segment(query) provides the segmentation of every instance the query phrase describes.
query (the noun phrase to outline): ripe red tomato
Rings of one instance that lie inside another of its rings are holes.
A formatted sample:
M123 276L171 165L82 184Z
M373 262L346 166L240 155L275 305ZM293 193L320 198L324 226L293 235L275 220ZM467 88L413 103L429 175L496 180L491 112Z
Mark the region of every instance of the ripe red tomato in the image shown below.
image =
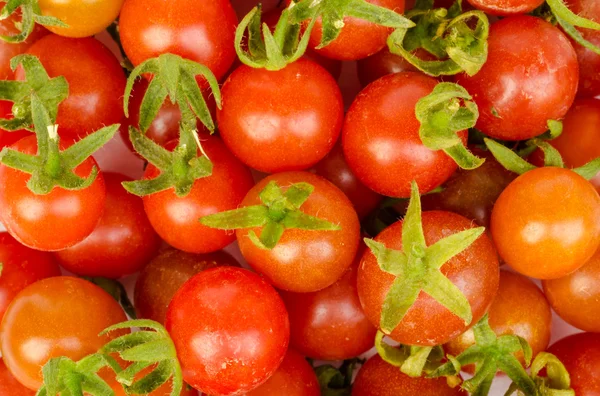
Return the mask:
M311 184L315 189L299 210L311 216L315 216L340 226L340 230L328 231L293 229L286 229L276 246L270 250L263 249L255 245L247 235L251 230L260 236L260 229L245 229L237 230L237 238L242 254L252 268L263 275L271 284L280 289L301 293L315 292L331 285L341 277L353 261L358 247L360 234L360 224L355 211L347 197L331 183L319 176L306 172L289 172L275 174L264 179L248 192L240 206L261 205L259 194L269 182L274 181L283 189L295 183L304 182Z
M598 68L600 68L600 55L574 42L573 43L577 56L580 70L578 91L576 96L585 98L594 97L600 94L600 76L597 72ZM600 32L586 29L582 33L584 38L595 46L600 47Z
M376 53L366 58L362 59L357 62L357 67L358 77L362 86L365 87L369 84L386 75L404 72L418 72L419 70L411 64L402 56L391 53L387 47ZM423 60L434 60L435 57L422 49L417 49L414 54Z
M2 359L0 359L0 395L5 396L33 396L37 393L25 387L17 381L7 368L4 363Z
M368 187L383 195L395 197L409 197L411 183L414 179L419 186L421 193L425 194L445 182L457 168L456 162L441 150L433 151L424 146L418 134L420 124L415 115L415 106L418 101L432 92L437 83L435 79L419 73L406 72L386 76L369 85L357 97L351 106L346 117L343 132L343 150L348 164L358 179ZM466 142L467 132L463 131L458 134Z
M127 57L136 65L165 53L172 53L202 64L210 68L218 79L224 76L233 63L236 56L234 45L234 36L238 20L229 0L126 0L121 10L119 21L121 40Z
M578 87L579 73L576 53L566 36L557 28L542 19L530 16L513 16L492 24L488 40L489 52L487 61L477 74L470 77L465 74L457 76L457 83L463 86L473 97L479 108L480 115L476 127L491 137L506 140L519 140L528 139L541 134L547 130L547 120L561 120L573 102Z
M340 133L343 117L343 103L340 90L332 76L324 69L314 62L305 59L301 59L278 71L252 68L245 65L238 67L228 78L222 88L223 106L217 113L218 124L223 141L237 157L248 166L267 173L306 169L316 164L332 149Z
M26 185L31 176L19 170L0 165L0 186L5 187L0 189L0 219L10 234L23 244L37 250L55 251L64 249L74 245L90 235L98 223L103 213L106 193L104 180L101 171L90 186L82 190L72 191L56 187L48 195L35 195ZM37 150L37 138L33 135L17 142L10 148L28 154L35 154ZM75 173L81 177L87 177L96 163L91 156L75 169ZM69 145L64 141L60 145L65 148Z
M202 135L201 139L203 148L213 164L213 171L211 176L199 179L194 182L191 192L184 197L176 197L174 188L143 197L145 210L152 225L163 240L178 249L193 253L206 253L216 251L225 247L235 240L235 235L231 232L227 232L203 226L198 219L211 214L237 208L245 195L254 184L250 171L229 152L218 137ZM155 166L149 164L143 178L150 179L157 177L160 172ZM168 148L174 148L176 144L172 143Z
M182 285L194 275L204 270L220 266L239 266L236 260L226 252L220 251L201 255L188 253L173 249L169 249L162 252L149 263L140 273L135 285L134 302L138 318L152 319L164 325L168 306L176 293Z
M238 394L250 391L265 382L277 369L283 360L289 344L289 322L285 306L277 293L267 282L248 270L230 267L218 267L198 273L181 287L171 302L167 313L166 326L175 344L186 382L202 392L221 395Z
M39 7L44 16L54 16L68 25L66 28L49 26L49 30L60 35L70 37L86 37L95 35L100 33L112 23L118 16L124 0L52 0L38 0Z
M297 396L320 396L321 392L319 382L313 369L303 356L291 349L289 349L283 361L275 373L263 384L246 394L248 396L270 396L274 395Z
M412 396L416 395L425 396L465 396L468 394L459 387L453 388L449 387L445 378L430 379L421 377L416 378L412 378L401 372L399 368L391 365L383 360L379 355L375 355L366 362L359 371L355 380L352 391L352 396Z
M548 167L535 169L520 176L507 187L497 200L492 213L491 224L491 232L499 254L507 264L522 274L541 279L556 279L575 271L586 263L596 251L600 243L600 198L590 183L571 170L559 168Z
M522 14L526 14L531 12L544 3L544 0L468 0L468 2L476 8L485 12L491 15L506 16Z
M38 57L50 77L64 76L69 84L69 97L60 104L57 119L59 126L59 134L63 137L76 138L84 136L105 126L117 123L123 118L122 99L126 81L123 70L115 56L100 42L93 38L71 39L52 34L44 37L31 46L27 52ZM19 67L15 74L16 80L25 80L24 68Z
M127 192L120 183L131 179L117 173L104 173L106 192L105 208L99 223L91 234L83 241L71 247L56 253L61 266L69 271L81 276L102 277L115 279L138 272L142 268L155 256L160 246L161 241L148 220L143 205L142 199Z
M112 332L108 335L101 336L97 335L107 327L126 320L126 315L116 301L107 293L99 287L87 281L77 278L64 276L44 279L28 286L18 294L6 312L0 328L2 355L5 363L11 372L20 383L33 390L37 390L42 384L42 373L40 369L51 358L64 356L76 361L99 350L108 341L124 334L123 332Z
M548 351L558 357L565 366L571 377L571 387L574 389L577 396L597 396L600 392L600 334L590 333L582 333L569 336L562 339L553 344Z
M473 317L472 324L477 323L483 317L496 295L499 282L499 265L495 249L487 235L483 234L468 248L448 261L441 268L442 273L460 289L470 303ZM433 346L442 344L461 334L468 328L463 321L427 294L421 293L402 321L389 336L393 339L405 345ZM381 270L373 253L369 249L363 255L359 269L357 283L360 300L366 315L375 326L379 327L382 308L385 298L396 277ZM474 227L472 221L454 213L441 211L432 211L421 214L426 244L429 246L448 236ZM387 228L376 237L375 241L383 243L389 249L402 250L402 221L398 221Z

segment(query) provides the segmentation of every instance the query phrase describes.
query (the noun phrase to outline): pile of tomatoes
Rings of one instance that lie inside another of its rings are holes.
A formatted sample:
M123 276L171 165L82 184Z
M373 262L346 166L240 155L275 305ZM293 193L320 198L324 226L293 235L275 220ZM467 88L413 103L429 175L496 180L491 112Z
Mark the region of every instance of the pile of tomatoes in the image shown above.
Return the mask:
M8 0L0 3L0 227L0 327L0 396L231 395L308 396L438 396L503 394L600 396L600 99L600 0L291 0L261 4L252 0ZM580 331L551 343L553 327L565 322Z

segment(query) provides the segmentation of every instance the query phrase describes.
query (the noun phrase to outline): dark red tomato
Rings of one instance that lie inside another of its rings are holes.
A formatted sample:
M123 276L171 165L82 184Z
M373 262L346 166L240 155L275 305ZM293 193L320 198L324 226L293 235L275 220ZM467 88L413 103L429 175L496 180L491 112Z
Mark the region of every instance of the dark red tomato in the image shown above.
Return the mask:
M20 383L33 390L37 390L42 384L42 372L40 368L51 358L64 356L76 361L99 350L107 342L126 333L115 332L102 336L97 335L103 330L112 325L126 320L126 315L115 299L99 287L87 281L77 278L64 276L44 279L28 286L18 294L6 312L0 328L2 355L5 363L11 372Z
M581 333L566 337L558 341L550 347L548 351L558 357L565 366L571 377L571 387L574 389L577 396L596 396L600 394L600 334L590 333Z
M369 84L384 76L391 74L403 72L416 72L420 71L401 56L391 53L387 47L371 56L360 60L357 63L358 77L363 88ZM416 49L415 54L420 58L426 60L434 60L435 57L422 49Z
M339 136L342 124L344 108L340 90L332 76L318 64L302 58L278 71L270 71L242 65L229 76L222 88L223 108L216 112L221 136L228 147L245 164L255 169L268 173L306 169L316 164L331 150Z
M119 21L121 40L127 57L136 65L165 53L172 53L202 64L210 68L218 79L224 76L233 63L236 56L234 45L234 36L238 20L229 0L126 0L121 11Z
M37 393L25 387L17 381L7 368L2 360L0 358L0 395L5 396L33 396Z
M284 190L294 183L305 182L315 187L313 192L300 208L303 213L332 222L341 228L336 231L326 231L291 229L286 229L274 249L269 250L263 249L255 245L248 236L249 229L237 230L237 238L242 254L252 268L266 277L272 285L280 289L301 293L315 292L329 286L338 280L352 263L359 245L360 225L355 211L347 197L336 187L322 177L306 172L289 172L275 174L264 179L251 189L240 206L249 206L261 204L259 194L269 182L274 181ZM259 236L261 229L251 229Z
M32 175L0 164L0 185L4 187L0 191L0 219L10 234L23 244L37 250L54 251L65 249L78 243L90 235L98 223L103 213L106 193L103 175L100 171L94 182L87 188L75 191L66 190L56 186L48 195L35 195L26 185ZM10 148L28 154L35 154L37 150L37 138L33 135L17 142ZM81 177L87 177L91 172L93 167L98 165L91 156L75 169L75 173ZM63 149L69 145L64 142Z
M395 197L409 197L411 182L416 180L422 194L426 193L439 186L449 178L457 168L456 163L441 150L433 151L424 146L419 137L420 124L415 115L415 105L422 98L431 93L438 82L433 78L415 72L406 72L386 76L367 86L355 99L347 114L343 131L343 146L344 154L350 168L360 181L373 190L383 195ZM466 144L467 131L463 131L459 134Z
M497 255L491 240L484 234L465 250L448 261L441 269L442 273L460 289L470 303L473 317L473 325L483 317L496 295L499 283L499 265ZM431 346L439 345L449 341L464 332L467 328L464 321L444 307L427 294L421 293L415 303L398 326L393 330L390 337L399 342L408 345ZM381 270L374 255L369 249L363 256L358 273L358 291L365 314L375 326L379 326L382 308L385 298L396 277ZM441 211L432 211L422 213L423 228L426 242L429 246L448 236L474 227L472 221L454 213ZM387 228L374 239L384 244L388 249L402 250L402 221L398 221Z
M600 67L600 55L578 44L573 42L574 47L577 55L580 70L579 81L579 86L577 96L585 98L590 97L594 97L600 95L600 74L596 72ZM600 32L586 29L582 33L584 38L595 46L600 47Z
M379 355L375 355L366 362L359 371L355 380L352 391L352 396L412 396L416 395L425 396L465 396L468 394L459 387L453 388L449 387L445 378L429 379L421 377L416 378L412 378L402 373L398 367L393 366L382 359Z
M51 254L34 250L24 246L18 242L5 231L0 234L0 263L2 263L2 270L0 274L0 320L1 320L9 304L20 291L30 284L42 279L60 275L60 270Z
M542 19L530 16L513 16L492 24L488 40L489 52L487 61L481 70L475 76L459 75L456 81L472 94L479 109L480 115L476 127L493 138L507 140L521 140L531 138L547 131L547 120L561 120L573 102L577 89L579 78L579 70L576 53L566 36L557 28Z
M247 270L231 267L219 267L204 271L194 276L181 287L171 302L167 313L166 326L175 344L186 382L200 391L212 395L242 394L256 388L273 375L285 357L289 341L289 320L283 301L272 287L259 276Z
M489 323L494 332L499 336L504 335L516 335L525 339L532 348L533 356L546 350L550 342L552 323L552 314L550 306L541 290L530 280L524 276L506 271L500 271L500 285L495 299L488 311L489 317ZM474 333L471 329L444 345L445 352L456 356L474 344ZM520 352L516 355L523 365L525 363L523 353ZM472 370L473 366L468 367Z
M502 192L493 209L491 221L491 232L499 254L516 271L528 276L541 279L555 279L565 276L581 267L594 255L600 243L600 198L591 184L571 170L559 168L548 167L535 169L520 176Z
M86 239L70 248L57 252L56 255L62 267L75 274L81 276L102 277L115 279L138 272L142 268L155 256L162 242L152 227L145 213L142 199L127 192L120 183L131 180L123 175L112 173L105 173L106 197L104 212L98 224L92 233Z
M476 8L485 12L491 15L506 16L530 13L531 12L544 3L544 0L468 0L468 2Z
M290 342L292 347L310 358L321 360L344 360L358 356L372 348L375 336L376 329L365 315L359 300L356 284L356 279L358 263L354 263L336 283L322 290L311 293L302 293L280 292L290 316L291 334ZM359 253L358 258L363 255Z
M271 396L275 395L296 396L321 396L320 384L312 367L303 356L291 349L289 349L283 361L275 373L266 382L255 389L247 393L246 396Z
M336 144L330 153L314 167L315 172L328 180L338 187L350 200L354 206L359 217L361 219L371 213L381 202L383 197L370 189L360 182L350 169L344 157L341 144Z
M202 147L213 163L213 171L211 176L199 179L194 182L191 192L184 197L177 197L173 188L168 190L150 195L143 198L145 210L152 225L163 240L178 249L193 253L206 253L216 251L225 247L235 240L235 233L206 227L199 222L199 218L215 213L237 208L246 194L254 184L250 171L230 153L220 139L215 136L201 135ZM155 166L149 164L143 178L150 179L157 177L160 172ZM168 148L174 149L176 144L172 143Z
M585 265L578 270L564 277L553 280L548 280L543 282L544 290L549 301L553 308L561 318L570 324L585 331L596 332L600 332L600 289L600 251L598 251Z
M173 297L182 285L193 276L204 270L220 266L239 266L236 260L226 252L221 251L205 254L193 254L173 249L169 249L162 252L156 257L141 271L136 283L134 297L136 311L138 318L150 319L164 324L168 306Z

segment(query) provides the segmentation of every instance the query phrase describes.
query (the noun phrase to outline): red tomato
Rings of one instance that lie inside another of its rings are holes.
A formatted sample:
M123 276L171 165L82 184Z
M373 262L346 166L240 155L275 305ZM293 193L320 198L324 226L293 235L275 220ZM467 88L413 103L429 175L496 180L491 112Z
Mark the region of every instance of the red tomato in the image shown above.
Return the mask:
M460 289L470 303L473 317L472 325L477 323L487 311L497 292L499 281L499 265L496 252L490 239L484 234L465 250L448 261L441 269L442 273ZM393 331L389 337L405 345L433 346L442 344L463 333L468 328L462 319L452 313L427 294L421 293L400 324ZM396 277L381 270L374 255L369 250L364 253L358 272L358 291L361 303L368 318L375 326L379 327L382 308L385 298ZM472 221L451 212L433 211L421 214L426 244L429 246L448 236L474 227ZM375 240L384 244L389 249L402 250L402 220L391 225L378 235Z
M600 95L600 74L596 73L600 66L600 55L578 44L573 42L574 47L577 55L580 71L579 80L578 97L592 97ZM594 45L600 48L600 32L586 29L582 34L584 38Z
M22 129L23 130L11 131L7 131L0 128L0 151L5 147L10 146L15 143L19 140L25 137L29 136L33 134L33 132ZM13 118L12 110L13 102L0 100L0 118L11 119ZM0 40L0 48L3 42L4 41ZM12 70L11 72L11 80L12 78Z
M335 81L327 71L314 62L305 59L301 59L278 71L269 71L265 69L257 69L242 65L229 76L222 88L223 108L216 112L221 135L225 143L240 160L252 168L268 173L306 169L316 164L332 149L339 135L343 119L343 103L340 90Z
M7 368L2 360L0 358L0 395L5 396L33 396L37 393L25 387L17 381Z
M169 249L162 252L143 268L136 282L134 296L136 312L138 317L153 320L164 324L168 306L175 294L186 281L196 274L204 270L220 266L239 266L236 260L226 252L221 251L200 255L188 253L173 249Z
M276 291L266 282L257 275L247 270L230 267L218 267L201 272L185 283L172 300L167 313L166 326L176 346L185 381L198 390L213 395L227 395L248 392L265 382L277 369L283 360L289 343L289 322L285 307Z
M242 254L250 266L268 279L271 284L280 289L301 293L313 292L331 285L343 275L354 259L359 244L360 226L356 213L347 197L331 183L316 175L305 172L290 172L275 174L264 179L251 189L240 206L261 205L259 194L269 182L274 181L284 189L295 183L304 182L311 184L314 188L313 192L300 208L301 212L338 224L342 229L335 231L324 231L293 229L286 229L277 245L271 250L262 249L254 244L248 236L249 229L237 230L237 238ZM251 229L260 236L260 229Z
M91 133L105 126L117 123L123 118L122 99L126 81L123 70L115 56L100 42L93 38L71 39L52 34L43 38L30 47L27 53L38 57L50 77L64 76L69 84L69 97L60 104L56 123L60 125L59 134L64 137L77 138ZM15 74L16 80L24 80L25 76L23 68L19 67Z
M126 320L126 315L116 301L107 293L99 287L79 278L67 277L53 277L36 282L23 289L16 297L6 312L0 328L2 355L5 363L11 372L20 383L33 390L37 390L42 384L42 373L40 369L51 358L64 356L76 361L99 350L107 342L124 334L123 332L112 332L108 335L98 336L101 331L112 325Z
M423 195L441 185L452 175L457 168L456 162L441 150L433 151L424 146L418 134L420 124L415 115L415 106L418 101L432 92L437 83L435 79L419 73L406 72L386 76L369 85L357 97L351 106L346 117L343 133L343 149L348 164L358 179L368 187L383 195L395 197L409 197L411 182L415 179ZM466 145L467 131L459 133Z
M195 181L190 193L184 197L177 197L173 188L143 198L145 210L152 225L159 235L172 246L178 249L193 253L206 253L216 251L225 247L235 240L235 234L203 226L199 221L199 218L215 213L237 208L254 183L250 171L229 152L217 136L201 136L203 149L211 160L214 166L212 175ZM149 164L143 178L150 179L157 177L160 172L155 166ZM170 149L174 148L175 144L171 143Z
M487 61L482 68L475 76L459 75L457 80L473 97L479 108L480 115L476 127L491 137L506 140L520 140L532 138L546 131L548 120L559 120L566 114L574 99L577 91L579 76L576 53L566 36L557 28L542 19L530 16L513 16L492 24L488 40L489 52Z
M544 0L468 0L468 2L476 8L485 12L491 15L506 16L521 14L526 14L531 12L544 3Z
M512 268L525 275L541 279L556 279L575 271L586 263L596 251L600 243L600 198L590 183L571 170L549 167L535 169L520 176L507 187L497 200L492 213L491 224L491 232L499 254Z
M19 170L0 165L0 186L5 187L0 189L0 219L10 234L23 244L37 250L56 251L70 247L81 241L91 234L101 218L104 208L106 192L104 180L101 171L90 186L82 190L72 191L56 187L47 195L36 195L27 187L27 183L31 176ZM10 148L28 154L35 154L37 150L37 138L33 135L17 142ZM96 163L91 156L75 169L75 173L81 177L87 177ZM66 147L68 143L64 143L62 148Z
M411 64L402 56L391 53L387 47L371 56L357 61L357 67L358 77L363 88L369 84L384 76L391 74L403 72L418 72L419 70ZM415 54L420 58L426 60L435 60L435 57L422 49L416 49Z
M600 392L600 334L588 333L581 333L566 337L558 341L550 347L549 352L557 356L565 366L571 377L571 386L574 390L577 396L597 396Z
M152 227L144 211L142 199L127 192L120 183L131 179L119 174L111 173L105 173L106 196L105 207L102 217L93 232L86 239L70 248L57 252L56 256L63 267L69 271L81 276L102 277L115 279L138 272L142 268L155 256L161 243L160 239Z
M121 39L126 55L136 66L147 60L165 53L172 53L202 64L210 68L218 79L224 76L233 63L236 56L234 45L234 36L238 20L229 0L126 0L121 11L119 22Z
M246 396L271 396L275 395L296 396L321 396L320 385L313 369L303 356L294 351L289 349L283 361L275 373L266 382L255 389L247 393Z

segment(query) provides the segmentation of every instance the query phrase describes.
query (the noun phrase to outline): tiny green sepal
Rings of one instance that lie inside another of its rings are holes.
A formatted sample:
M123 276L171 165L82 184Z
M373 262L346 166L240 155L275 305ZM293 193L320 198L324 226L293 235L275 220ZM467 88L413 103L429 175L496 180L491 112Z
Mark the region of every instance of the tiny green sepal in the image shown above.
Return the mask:
M421 292L425 292L455 315L462 319L467 326L472 322L472 313L470 303L464 295L441 271L441 267L449 260L466 249L485 232L485 227L480 227L466 230L449 236L430 246L426 245L421 219L421 207L419 193L417 184L413 181L409 206L402 225L402 251L387 248L384 244L371 239L365 238L365 242L375 257L382 271L397 276L388 292L383 304L380 325L380 330L388 336L400 324L407 313L417 300Z
M600 24L580 16L572 12L568 7L563 0L547 0L547 3L556 21L571 38L576 42L586 48L597 54L600 54L600 47L599 47L585 39L577 27L582 28L596 30L600 30Z
M135 309L128 296L124 286L117 280L100 277L81 277L84 279L100 287L113 297L121 306L128 316L133 319L136 319L136 314Z
M534 382L536 386L536 391L535 396L575 396L575 392L571 387L570 375L563 364L555 355L546 352L542 352L537 355L532 364L531 369L531 378ZM511 396L516 390L520 396L527 396L524 392L519 389L514 382L504 396ZM543 369L546 369L546 376L544 377L539 375Z
M225 230L230 230L263 227L259 237L253 231L249 231L248 236L255 245L263 249L274 249L286 229L294 229L328 231L334 231L341 230L340 226L323 219L305 214L300 209L312 193L315 188L310 184L302 182L291 185L285 192L275 181L271 181L259 194L262 205L255 205L202 217L200 221L204 226Z
M364 360L354 358L343 362L341 366L337 368L331 365L323 365L315 367L314 370L319 382L321 390L321 396L350 396L351 392L353 375L356 366L360 364L364 364Z
M51 26L67 28L70 26L65 23L56 17L42 15L38 1L39 0L8 0L0 11L0 20L6 19L13 14L20 8L22 18L20 23L21 27L20 32L17 34L8 36L6 35L0 35L0 39L9 43L20 43L25 41L33 31L36 23L45 26Z
M437 84L432 93L424 97L417 102L415 110L416 116L420 123L419 135L424 145L432 150L442 150L448 155L463 169L474 169L482 165L485 161L471 153L456 133L474 127L479 116L477 105L473 102L470 94L459 84L445 82Z
M101 351L105 354L117 353L124 360L132 364L117 374L117 381L123 385L128 394L149 394L171 379L172 379L172 387L171 396L179 396L183 388L183 378L174 343L165 329L161 324L150 320L134 320L110 326L99 335L104 335L119 329L139 328L143 330L116 338L102 347ZM155 369L139 380L135 380L136 375L155 364Z

